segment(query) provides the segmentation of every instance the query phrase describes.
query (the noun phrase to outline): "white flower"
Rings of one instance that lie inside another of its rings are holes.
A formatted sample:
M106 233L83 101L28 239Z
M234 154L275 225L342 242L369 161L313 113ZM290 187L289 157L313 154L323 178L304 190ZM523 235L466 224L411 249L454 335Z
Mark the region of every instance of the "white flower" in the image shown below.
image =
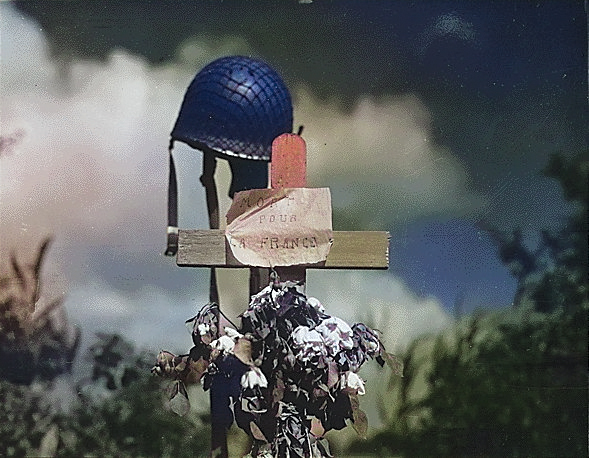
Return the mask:
M240 337L242 337L242 334L241 334L236 330L230 327L225 327L224 330L225 334L229 337L235 340L236 340Z
M201 335L202 336L206 334L210 331L210 327L209 324L205 323L200 323L202 324L198 324L197 328L200 336Z
M225 335L220 337L217 339L211 342L211 348L221 350L228 353L232 353L235 345L235 341L230 337Z
M364 382L356 373L348 371L342 374L341 379L341 386L343 391L351 392L356 394L363 395L365 394L365 389Z
M380 348L378 341L369 341L366 343L368 352L373 354L378 352Z
M325 309L324 307L318 299L314 297L308 297L307 299L307 303L318 312L321 313L325 313Z
M307 344L315 345L318 344L322 344L323 340L320 334L316 330L312 330L306 326L298 326L292 333L292 337L294 342L296 346L303 346Z
M262 371L254 367L249 370L242 375L241 382L241 386L244 388L253 388L257 386L263 388L267 388L268 384L267 380Z
M227 353L233 353L234 348L237 340L244 336L234 329L230 327L225 327L224 330L226 334L211 342L210 345L213 349L221 350Z
M352 338L353 332L350 326L344 321L336 317L331 317L322 321L315 329L322 335L323 339L331 354L336 354L341 349L349 349L353 348L353 340Z
M311 358L311 357L323 354L325 349L323 338L319 332L306 326L298 326L291 334L293 341L294 347L298 349L297 357L302 360L305 361Z
M259 299L258 300L271 293L273 286L274 285L270 284L265 287L258 293L252 296L251 297L251 301L252 303L255 299Z

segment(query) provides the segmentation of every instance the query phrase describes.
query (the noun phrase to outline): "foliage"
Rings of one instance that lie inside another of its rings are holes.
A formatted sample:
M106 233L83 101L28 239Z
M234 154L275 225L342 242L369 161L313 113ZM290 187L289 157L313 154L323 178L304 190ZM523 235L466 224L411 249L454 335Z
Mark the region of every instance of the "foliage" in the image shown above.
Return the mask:
M73 337L54 314L62 305L62 299L58 298L46 303L40 302L41 280L41 268L50 240L46 239L42 243L32 264L25 265L17 260L15 255L11 256L11 272L9 276L0 279L0 378L17 384L30 384L35 380L43 380L50 381L61 374L69 372L79 341L79 331L76 330Z
M135 350L133 346L117 335L97 334L97 341L88 351L91 368L90 375L77 383L78 398L69 412L60 411L57 405L59 401L52 389L58 377L74 382L70 369L78 351L79 332L75 332L73 338L60 310L62 305L61 297L48 303L41 298L41 268L50 240L44 240L30 265L20 262L12 255L10 276L0 278L0 397L2 404L0 411L0 456L84 456L88 454L102 456L205 456L208 452L209 427L195 415L181 419L160 407L164 388L149 372L148 356Z
M500 258L508 267L518 281L518 286L514 301L515 306L531 303L537 311L550 312L560 307L569 308L576 306L587 300L589 292L587 281L589 277L587 236L589 222L588 209L589 195L589 150L568 160L561 155L553 155L544 171L545 176L558 180L562 188L564 198L571 204L572 213L564 227L558 231L543 230L540 234L540 242L537 248L531 250L525 246L522 231L518 229L509 234L494 228L486 227L498 245Z
M97 456L138 457L174 456L179 457L208 456L208 428L197 421L179 417L161 407L161 386L153 379L144 377L117 391L113 398L100 402L92 402L80 405L68 416L63 418L63 430L61 434L62 444L56 456L73 457L91 454Z
M410 348L405 357L405 374L399 390L383 403L397 403L398 415L385 430L378 433L367 442L354 444L353 451L371 451L382 456L397 455L412 456L582 456L587 450L587 336L586 331L588 307L586 303L571 313L560 311L550 315L528 313L526 319L512 311L470 318L449 335L441 335L434 339L418 342ZM426 347L433 361L431 369L425 371L427 395L420 398L411 395L420 371L424 370L419 354Z
M0 456L6 457L39 455L39 449L54 419L54 415L46 399L39 393L27 386L14 384L4 380L0 380L0 399L2 399L2 405L0 412Z
M543 244L549 252L549 257L553 260L551 268L547 269L541 279L533 290L532 300L537 304L537 309L541 311L553 310L557 307L571 308L588 300L589 289L588 285L589 275L589 253L588 248L589 216L588 212L589 198L589 151L570 160L565 159L559 155L554 156L549 163L545 170L546 175L559 181L562 186L565 199L574 206L574 212L568 220L567 226L556 234L552 234L547 231L543 231Z
M181 418L162 408L163 386L150 375L146 356L136 353L132 347L118 336L101 335L99 341L90 351L91 356L99 361L98 367L93 368L92 375L79 385L81 396L70 412L57 412L45 390L50 387L46 382L29 385L20 385L0 380L0 398L4 401L0 412L0 456L35 456L40 455L63 456L98 456L137 457L176 456L180 457L207 456L210 427L195 415ZM113 342L120 343L119 348L127 348L129 352L111 360L112 364L104 364L103 355L114 350Z
M162 399L165 391L161 383L149 375L151 355L136 352L133 346L117 335L97 334L99 341L88 350L93 363L92 376L78 388L82 394L81 402L66 420L66 429L75 435L75 441L64 441L64 448L59 450L58 456L78 456L85 454L104 456L206 456L208 444L208 428L196 417L179 418L162 407ZM102 389L107 391L106 397Z
M587 376L588 341L587 331L589 304L587 296L587 175L589 168L588 153L568 160L556 155L546 169L546 175L560 180L565 198L573 204L573 212L564 228L557 232L542 231L540 247L533 251L525 247L521 232L515 231L511 236L494 231L501 258L518 280L518 288L514 302L515 308L507 311L473 315L460 322L450 332L412 342L404 357L405 369L403 381L382 403L396 405L386 428L367 441L354 443L351 451L381 455L424 456L561 456L565 457L586 456L588 423Z

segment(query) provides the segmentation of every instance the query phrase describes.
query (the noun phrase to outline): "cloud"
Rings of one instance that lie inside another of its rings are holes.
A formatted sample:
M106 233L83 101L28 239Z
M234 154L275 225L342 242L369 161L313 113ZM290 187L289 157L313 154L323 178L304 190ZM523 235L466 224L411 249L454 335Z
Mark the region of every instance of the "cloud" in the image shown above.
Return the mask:
M189 330L184 326L184 322L195 314L206 301L205 296L198 296L183 303L176 298L170 296L169 292L149 284L132 293L113 289L96 279L92 279L82 288L75 288L67 297L65 302L70 320L81 325L84 331L83 336L86 343L91 341L95 332L109 330L121 333L130 342L140 348L156 353L162 349L179 352L187 351L192 344Z
M309 270L307 274L307 294L318 298L326 309L327 313L337 316L351 323L360 321L380 331L384 343L388 351L399 352L413 339L421 335L443 329L452 323L452 319L444 310L440 302L434 297L420 297L415 294L400 280L384 272L333 270Z
M81 325L86 337L99 330L119 331L140 346L189 345L182 325L206 300L206 269L178 269L164 256L167 149L169 134L187 85L200 67L221 54L243 53L249 46L242 40L229 36L222 44L204 36L185 43L174 63L153 67L143 59L118 49L103 62L77 60L65 67L50 57L43 34L35 23L20 16L11 6L3 3L1 20L3 71L1 97L3 139L18 134L9 154L1 156L0 253L2 260L13 247L27 256L43 235L52 234L56 238L44 271L52 286L46 290L66 293L65 305L73 322ZM464 171L448 151L431 144L426 109L415 96L381 100L363 99L352 113L345 114L302 91L296 94L298 117L306 124L312 185L340 187L354 195L349 211L362 211L359 201L369 199L368 208L386 216L404 206L420 206L422 214L442 205L440 194L473 204L466 188ZM329 282L309 287L327 306L340 301L350 322L360 315L367 297L376 311L376 322L394 322L396 332L390 343L394 346L423 331L434 329L447 322L436 300L418 300L401 282L390 275L336 272L320 277L310 274L310 286L316 278L329 278ZM204 196L198 182L201 155L180 144L175 150L179 168L181 223L184 227L205 227ZM456 204L446 203L443 209L451 212ZM375 295L375 284L381 284L380 293ZM393 199L384 203L382 192Z
M423 102L414 94L376 99L366 96L360 99L351 112L341 112L336 103L317 102L307 90L300 89L296 92L298 108L294 119L305 126L304 135L307 143L310 181L316 186L330 186L334 194L334 206L345 206L345 210L360 219L364 227L381 228L430 215L460 216L474 212L485 205L485 198L471 189L466 168L448 149L436 143L433 137L429 112Z
M16 14L12 6L4 4L2 8L2 58L5 65L1 82L2 138L19 140L10 143L10 151L1 157L0 260L7 261L13 249L23 258L31 257L42 236L51 235L55 238L44 269L44 295L66 294L66 306L74 322L82 324L87 332L92 333L100 327L128 333L130 310L137 319L132 323L161 323L161 310L168 310L180 325L198 308L192 302L200 295L194 290L206 281L206 270L178 270L171 259L164 258L167 170L167 147L170 130L185 90L195 71L185 60L194 58L193 65L203 65L221 53L243 50L243 43L231 39L222 47L205 40L188 42L179 51L177 64L150 68L143 59L121 51L113 52L105 62L75 61L65 71L50 57L42 33L34 23ZM198 180L201 155L180 146L176 151L181 183L181 222L187 227L206 227L205 215L193 202L205 202ZM148 341L133 333L128 335L144 346ZM143 303L140 314L134 307L134 303ZM154 291L145 295L146 283Z
M2 158L2 215L3 247L26 245L43 234L54 234L57 239L64 238L84 247L116 246L125 251L160 250L164 241L167 168L167 145L171 128L185 90L195 71L186 62L190 57L195 65L203 65L221 53L243 51L244 45L238 40L228 40L224 46L210 44L211 40L187 42L178 52L178 64L152 68L142 59L122 51L113 52L106 62L74 61L60 74L60 64L52 61L41 33L35 23L18 16L11 7L3 4L3 41L2 56L5 64L2 81L2 137L10 139L18 138L19 142L11 142L11 151ZM178 149L178 160L181 170L181 204L186 210L183 222L194 226L205 225L205 219L190 203L200 197L198 180L200 155Z

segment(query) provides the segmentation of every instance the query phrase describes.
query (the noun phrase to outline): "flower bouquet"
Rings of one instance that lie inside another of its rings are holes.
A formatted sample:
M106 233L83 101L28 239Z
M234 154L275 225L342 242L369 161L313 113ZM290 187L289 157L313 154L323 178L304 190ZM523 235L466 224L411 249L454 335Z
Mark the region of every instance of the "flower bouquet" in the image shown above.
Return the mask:
M328 314L317 299L305 296L298 283L276 279L252 298L248 307L241 317L241 326L224 326L221 331L222 314L216 303L206 304L197 315L187 322L191 330L194 346L187 355L177 356L165 351L160 352L152 372L173 379L168 406L179 415L187 413L189 406L186 384L202 382L205 390L211 389L211 413L213 420L228 428L234 421L254 440L250 457L331 457L324 435L328 430L344 428L349 421L361 437L366 435L368 418L360 408L358 396L365 394L364 382L357 372L366 361L374 358L382 367L386 362L396 374L402 375L402 363L394 356L386 352L376 332L364 324L358 323L351 326L339 318Z

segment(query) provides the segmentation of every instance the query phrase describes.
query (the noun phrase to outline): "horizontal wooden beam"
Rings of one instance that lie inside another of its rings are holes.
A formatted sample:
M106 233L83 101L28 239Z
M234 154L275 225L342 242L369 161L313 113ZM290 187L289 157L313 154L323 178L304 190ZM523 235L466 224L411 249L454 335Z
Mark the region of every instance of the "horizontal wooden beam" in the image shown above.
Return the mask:
M325 262L304 266L308 268L331 269L387 269L389 258L389 233L382 231L333 231L333 243ZM177 264L182 267L226 267L245 268L250 266L243 265L235 259L226 241L224 230L179 230L179 245L177 257Z

